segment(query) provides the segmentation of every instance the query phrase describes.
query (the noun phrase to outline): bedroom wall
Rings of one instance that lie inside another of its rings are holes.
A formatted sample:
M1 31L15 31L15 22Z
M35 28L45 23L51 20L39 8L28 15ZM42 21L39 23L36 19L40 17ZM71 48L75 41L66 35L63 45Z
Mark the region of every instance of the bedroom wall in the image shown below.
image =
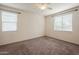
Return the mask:
M22 12L22 14L18 14L18 25L17 23L18 27L18 30L15 32L2 32L1 29L1 25L0 28L0 45L11 43L21 41L30 39L42 36L44 36L44 25L45 27L44 17L42 15L29 12ZM1 19L0 21L0 26L1 24Z
M72 22L73 26L72 25L73 31L71 32L58 32L54 31L54 21L53 17L49 16L44 17L46 18L45 21L46 23L45 30L46 28L45 32L46 36L52 37L62 40L70 42L77 44L79 44L79 11L75 11L77 12L73 12Z

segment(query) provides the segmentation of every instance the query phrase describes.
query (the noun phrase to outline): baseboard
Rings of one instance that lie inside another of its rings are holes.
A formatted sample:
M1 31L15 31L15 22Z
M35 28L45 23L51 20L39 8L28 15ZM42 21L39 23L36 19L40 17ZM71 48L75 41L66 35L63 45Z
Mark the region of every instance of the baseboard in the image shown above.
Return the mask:
M79 46L79 44L74 43L67 41L59 39L54 37L48 36L45 37L50 37L48 38L59 40L65 42L72 44L77 45Z
M43 35L37 35L39 36L32 37L28 39L24 39L19 41L13 42L2 44L0 44L0 46L2 46L12 44L22 42L28 40L34 39L37 38L45 36Z
M66 42L71 44L78 45L79 47L79 44L77 44L70 42L59 39L54 37L46 36L37 36L39 37L30 38L32 39L27 39L28 40L34 39L42 37L47 37L52 39L56 39L57 40ZM0 46L0 47L3 46L12 44L17 43L19 43L27 40L25 38L25 40L14 42L1 45Z

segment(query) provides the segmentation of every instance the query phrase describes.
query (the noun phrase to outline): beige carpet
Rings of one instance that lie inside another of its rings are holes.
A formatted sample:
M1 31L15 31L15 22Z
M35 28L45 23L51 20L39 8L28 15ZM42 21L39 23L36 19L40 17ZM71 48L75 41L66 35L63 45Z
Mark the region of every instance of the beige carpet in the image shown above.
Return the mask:
M2 46L0 46L0 54L3 55L1 54L8 55L75 55L79 54L79 45L74 44L59 40L50 38L51 37L41 37L33 39L20 42L6 45Z

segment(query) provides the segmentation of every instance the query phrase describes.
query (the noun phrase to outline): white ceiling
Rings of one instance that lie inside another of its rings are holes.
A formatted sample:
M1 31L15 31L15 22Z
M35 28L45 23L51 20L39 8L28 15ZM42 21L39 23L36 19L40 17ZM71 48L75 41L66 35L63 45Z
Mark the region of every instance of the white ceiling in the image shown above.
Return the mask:
M36 3L2 3L2 5L4 5L15 8L20 9L24 11L34 12L35 13L39 13L44 15L48 15L56 13L70 8L75 7L79 5L78 3L52 3L49 4L48 3L49 7L54 8L52 10L46 9L47 10L43 10L36 8L34 8L34 4Z

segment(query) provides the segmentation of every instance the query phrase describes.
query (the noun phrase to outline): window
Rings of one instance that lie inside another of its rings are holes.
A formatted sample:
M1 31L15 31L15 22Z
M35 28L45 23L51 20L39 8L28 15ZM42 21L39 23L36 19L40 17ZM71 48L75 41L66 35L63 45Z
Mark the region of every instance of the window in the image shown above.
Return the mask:
M64 14L66 15L55 16L54 19L54 30L57 31L72 31L72 14Z
M1 12L2 20L2 31L16 31L17 29L17 14L15 13L7 12L3 11Z

